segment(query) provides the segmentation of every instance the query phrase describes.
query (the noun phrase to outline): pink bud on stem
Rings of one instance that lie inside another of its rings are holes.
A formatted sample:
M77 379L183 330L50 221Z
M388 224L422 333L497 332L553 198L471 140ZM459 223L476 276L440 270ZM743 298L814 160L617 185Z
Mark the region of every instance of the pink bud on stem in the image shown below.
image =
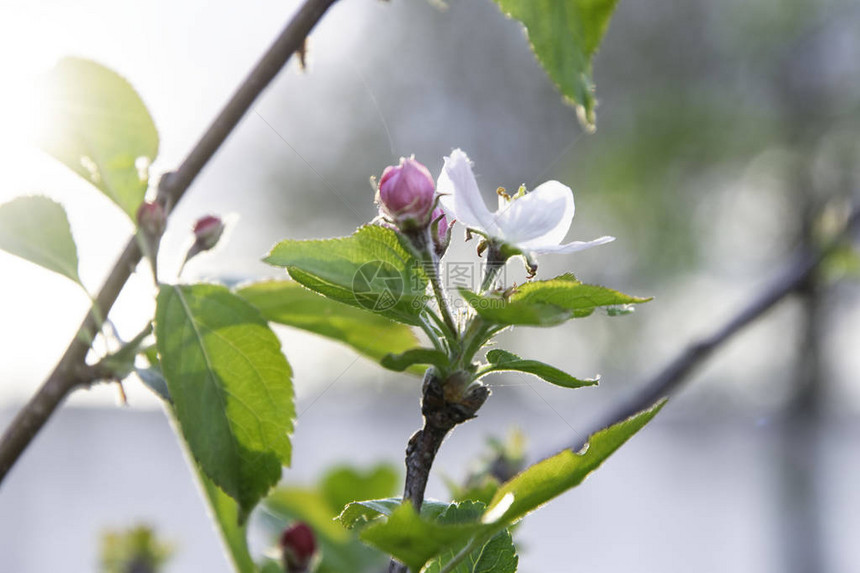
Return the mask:
M428 169L413 158L401 158L399 165L386 167L380 179L377 194L377 199L382 215L396 225L401 231L410 232L426 228L430 223L430 218L435 202L435 184Z
M200 253L210 250L216 246L224 232L225 226L223 221L220 217L212 215L206 215L197 220L193 227L193 232L195 237L195 241L188 251L180 269L180 274L189 260Z
M144 202L139 206L136 216L139 232L141 239L140 245L144 255L149 261L152 269L154 280L158 283L157 268L157 257L161 238L165 230L167 221L167 215L162 205L157 202Z
M312 530L306 523L298 522L285 530L280 537L280 546L282 550L284 566L287 573L306 573L316 552L316 539Z

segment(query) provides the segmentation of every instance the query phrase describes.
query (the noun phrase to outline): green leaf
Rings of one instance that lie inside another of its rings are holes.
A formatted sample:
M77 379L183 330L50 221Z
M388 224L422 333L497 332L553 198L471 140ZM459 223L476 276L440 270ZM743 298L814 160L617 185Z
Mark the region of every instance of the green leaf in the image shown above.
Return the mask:
M552 384L568 388L576 388L597 385L600 378L590 379L577 379L554 367L535 360L525 360L514 354L500 349L492 349L487 354L487 358L490 364L479 372L479 377L492 372L509 371L518 371L532 374Z
M366 471L362 471L349 466L338 466L328 471L323 478L320 485L323 494L331 506L338 513L348 504L358 499L376 499L391 495L398 487L398 473L390 464L380 464Z
M383 551L405 564L414 572L418 572L428 561L445 551L455 552L466 545L471 537L486 527L478 522L459 524L442 524L419 517L411 504L401 504L393 511L386 521L372 523L363 530L360 535L361 539Z
M586 317L593 313L595 309L647 302L652 299L632 296L601 286L583 284L571 275L564 275L547 281L532 281L521 286L507 297L499 293L491 293L483 296L464 289L459 291L481 317L488 321L501 325L550 326L559 324L569 319Z
M290 462L294 410L291 370L280 349L280 343L256 308L222 286L199 284L186 286L162 285L158 296L156 316L156 336L162 370L166 379L178 421L191 452L205 474L219 487L238 502L243 520L257 502L281 478L281 466Z
M0 249L22 258L67 277L81 285L78 273L78 259L76 247L65 210L60 204L46 197L40 196L20 197L0 206Z
M45 77L41 89L47 101L47 123L50 130L40 136L40 147L98 188L135 221L137 209L143 200L148 182L147 168L158 154L158 134L152 119L140 97L125 79L106 67L89 60L74 58L63 58Z
M502 530L484 544L471 551L466 558L452 569L450 573L515 573L518 565L518 556L509 530ZM474 522L479 520L485 508L483 503L468 501L451 505L438 517L437 522L444 524L457 524ZM449 551L436 558L424 569L422 573L439 573L442 569L454 556L454 551Z
M360 533L363 540L395 557L415 571L419 571L430 560L441 556L443 571L494 571L492 561L502 563L501 567L510 567L510 562L515 559L502 541L497 541L496 553L483 564L484 569L461 569L459 564L469 564L474 553L527 514L564 492L578 485L613 453L657 414L666 400L610 427L593 434L581 452L567 450L532 466L501 486L485 511L476 511L482 504L467 502L453 515L446 516L444 509L435 519L417 515L411 505L399 505L391 512L389 500L378 500L369 508L369 502L360 502L366 510L352 509L357 504L352 504L339 516L342 522L362 523L390 511L388 520L375 520Z
M381 464L364 470L340 465L328 471L321 479L319 488L291 487L276 488L263 503L271 519L273 533L279 534L285 526L299 520L307 523L315 531L320 547L321 559L315 569L315 573L370 572L381 571L388 557L358 541L356 533L347 529L339 522L333 519L349 501L366 497L389 496L397 489L397 471L389 464Z
M459 573L495 572L500 573L515 572L518 559L510 535L507 531L492 531L479 521L484 511L484 504L470 501L453 504L425 501L420 518L410 504L390 504L390 500L375 500L384 504L361 503L368 509L374 508L383 510L388 519L370 524L361 534L362 539L409 566L411 571L423 571L427 573L437 573L475 536L486 532L491 539L478 541L463 563L452 571ZM430 560L434 560L426 569L422 569Z
M660 410L664 404L665 400L656 405L612 426L590 436L586 446L579 452L567 450L533 465L506 483L497 491L482 518L482 522L501 526L508 526L562 493L578 485L634 434L647 424Z
M258 308L266 320L277 323L298 328L345 343L360 353L376 361L381 360L386 354L402 352L417 345L418 341L410 327L396 323L378 314L354 308L319 295L292 281L264 281L245 286L237 290L237 294Z
M437 350L426 348L415 348L399 354L387 354L380 362L382 366L390 370L401 372L416 364L435 365L442 371L446 371L449 366L449 360L446 354Z
M258 570L250 554L247 543L247 529L246 524L240 524L241 511L235 500L227 495L220 489L195 465L196 470L203 490L206 496L213 520L216 524L228 555L237 573L257 573Z
M566 98L576 106L580 121L585 129L591 131L595 129L595 108L596 104L592 74L592 60L608 27L609 22L618 0L494 0L505 14L520 21L525 27L534 53L544 69Z
M389 229L368 224L349 237L324 240L285 240L276 245L264 260L271 265L286 267L293 279L307 287L334 300L411 325L420 325L420 314L425 305L426 278L420 262L414 255L406 239Z
M168 403L172 402L166 380L164 378L159 366L153 366L146 368L135 368L135 372L143 384L161 399Z
M384 516L390 516L402 503L402 497L391 497L382 499L371 499L360 501L355 501L346 505L336 519L345 526L350 529L357 526L361 526L374 519ZM431 500L425 500L421 509L421 516L426 519L434 519L446 509L449 504Z

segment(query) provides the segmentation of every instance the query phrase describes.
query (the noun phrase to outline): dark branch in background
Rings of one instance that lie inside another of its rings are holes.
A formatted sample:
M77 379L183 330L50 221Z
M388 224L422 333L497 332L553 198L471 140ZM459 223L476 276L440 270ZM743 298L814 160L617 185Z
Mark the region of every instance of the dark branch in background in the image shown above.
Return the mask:
M762 291L746 306L710 335L692 344L646 384L640 391L610 413L588 434L620 422L653 405L664 397L670 397L684 384L692 373L717 349L741 330L762 316L784 298L804 287L813 276L820 263L853 232L860 226L860 205L854 205L840 234L826 246L817 250L801 249L793 258L778 278ZM576 441L567 447L577 452L584 444Z
M76 388L86 386L98 380L99 370L87 367L86 360L92 341L126 283L143 256L137 240L134 236L129 241L98 294L92 308L54 370L38 391L15 417L0 440L0 485L16 461L67 395ZM287 62L292 54L302 49L307 36L324 14L337 0L307 0L254 67L177 170L163 175L158 187L158 201L170 208L180 200L196 177L221 146L257 98Z

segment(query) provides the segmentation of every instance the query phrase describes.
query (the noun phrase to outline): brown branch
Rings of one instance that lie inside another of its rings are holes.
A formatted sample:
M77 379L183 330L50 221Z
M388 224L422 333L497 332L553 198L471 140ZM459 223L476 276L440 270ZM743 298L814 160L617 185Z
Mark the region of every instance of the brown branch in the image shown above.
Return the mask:
M94 382L99 370L87 368L86 359L92 341L129 278L141 260L142 254L137 239L132 237L98 293L93 306L54 370L38 391L21 410L5 431L0 442L0 484L23 452L67 395L74 389ZM180 200L196 177L215 154L257 98L294 53L301 49L307 36L324 14L337 0L307 0L254 67L182 163L177 170L163 175L158 188L158 200L170 208Z
M855 205L851 211L840 234L824 248L812 250L808 248L801 249L792 259L775 281L765 288L734 316L708 336L691 344L654 377L644 385L640 391L614 409L587 435L620 422L668 397L677 392L710 355L736 334L762 316L784 298L804 287L813 276L821 262L852 233L860 226L860 205ZM585 444L577 441L567 447L577 451Z
M423 385L422 412L424 419L423 427L412 436L408 443L406 451L406 475L403 502L411 502L417 512L421 509L430 472L438 450L447 434L456 426L475 417L477 412L489 396L489 389L483 385L468 386L468 378L461 380L460 373L455 373L446 380L442 380L436 376L434 369L430 368L425 375ZM389 573L406 573L408 567L393 560L389 564Z

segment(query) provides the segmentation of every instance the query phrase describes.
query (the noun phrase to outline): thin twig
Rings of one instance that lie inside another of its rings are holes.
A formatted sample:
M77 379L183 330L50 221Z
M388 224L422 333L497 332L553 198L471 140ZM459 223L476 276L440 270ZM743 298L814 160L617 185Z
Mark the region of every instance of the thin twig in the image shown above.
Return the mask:
M806 248L800 250L777 278L736 314L710 335L690 345L629 399L618 406L607 415L587 435L620 422L653 405L660 400L675 393L704 362L716 350L736 334L762 316L779 302L805 285L828 254L841 244L844 239L860 227L860 205L855 205L847 218L842 232L824 248L813 250ZM568 448L577 451L585 444L578 441L570 444Z
M142 254L137 239L131 238L98 294L92 308L54 370L38 391L22 409L8 427L0 440L0 484L23 452L67 395L76 388L92 383L99 370L86 367L86 359L91 343L127 281L141 260ZM307 36L324 14L338 0L307 0L254 67L185 159L178 169L163 176L158 186L158 199L170 209L180 200L196 177L218 150L254 102L294 53L302 47Z

